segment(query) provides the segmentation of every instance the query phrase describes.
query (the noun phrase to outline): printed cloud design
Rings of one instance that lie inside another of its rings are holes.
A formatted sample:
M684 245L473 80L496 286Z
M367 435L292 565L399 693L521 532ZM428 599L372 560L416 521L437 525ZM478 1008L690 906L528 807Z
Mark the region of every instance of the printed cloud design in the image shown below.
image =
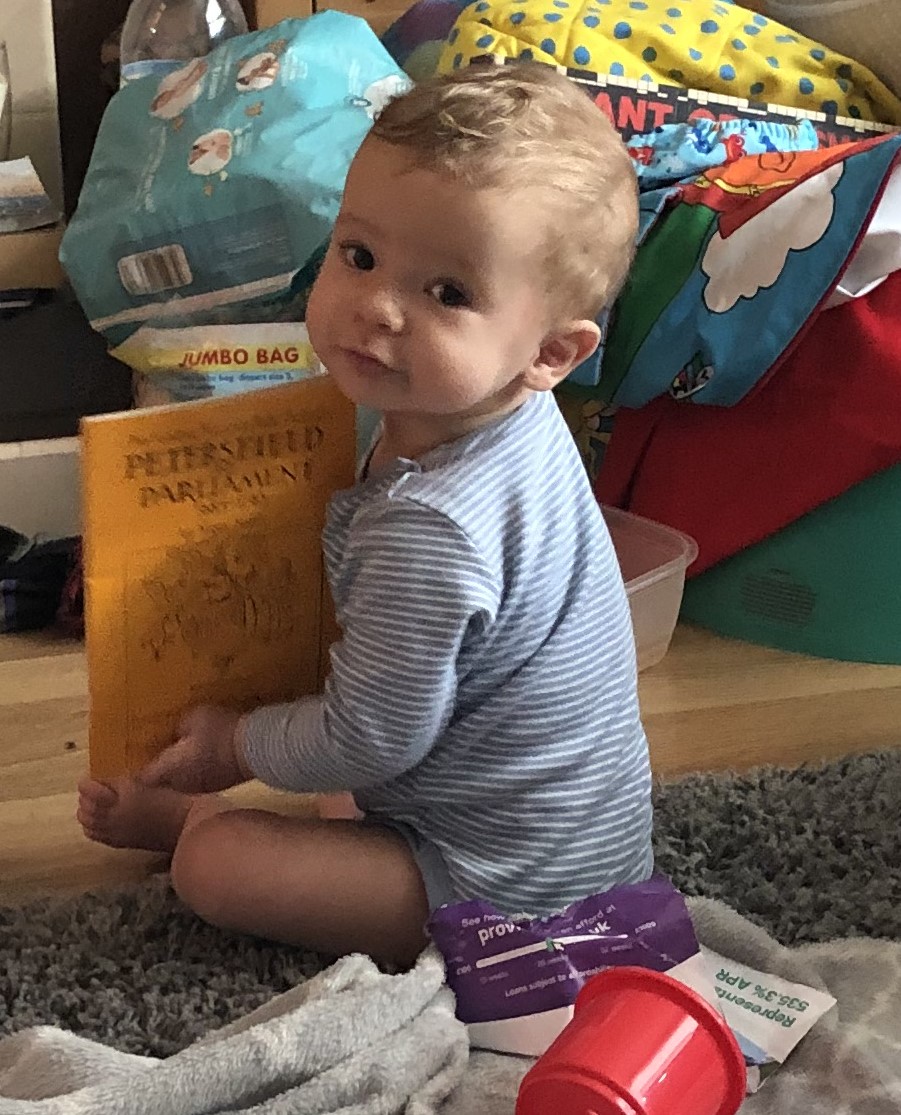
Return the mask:
M704 294L705 305L714 313L727 313L743 298L753 298L758 291L772 286L784 269L790 252L808 249L822 238L831 224L834 213L834 189L842 177L844 166L840 162L793 188L726 238L717 231L711 239L700 267L709 278Z

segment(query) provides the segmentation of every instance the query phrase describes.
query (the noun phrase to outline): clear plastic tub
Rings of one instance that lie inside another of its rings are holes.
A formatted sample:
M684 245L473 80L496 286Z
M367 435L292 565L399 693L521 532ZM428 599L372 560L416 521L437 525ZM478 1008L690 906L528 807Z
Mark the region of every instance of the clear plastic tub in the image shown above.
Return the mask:
M631 610L637 650L639 671L659 663L667 653L677 621L683 594L686 571L698 555L698 546L692 538L674 529L622 510L604 506L603 511L624 577Z

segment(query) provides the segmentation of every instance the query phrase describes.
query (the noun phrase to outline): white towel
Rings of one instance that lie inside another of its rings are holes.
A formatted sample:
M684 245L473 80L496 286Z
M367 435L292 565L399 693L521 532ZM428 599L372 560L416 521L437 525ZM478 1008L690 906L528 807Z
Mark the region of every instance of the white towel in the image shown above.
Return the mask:
M370 960L360 956L347 957L313 979L276 998L234 1024L222 1028L166 1060L125 1054L53 1027L36 1027L0 1041L0 1115L207 1115L253 1111L255 1115L430 1115L461 1080L469 1056L465 1028L454 1016L454 997L444 985L444 966L437 953L428 950L411 972L393 977L380 972Z

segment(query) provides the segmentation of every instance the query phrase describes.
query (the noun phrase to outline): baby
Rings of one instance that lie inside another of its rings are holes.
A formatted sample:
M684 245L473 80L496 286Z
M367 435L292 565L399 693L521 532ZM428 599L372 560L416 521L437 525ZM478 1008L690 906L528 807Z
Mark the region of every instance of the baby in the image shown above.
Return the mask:
M328 253L308 306L310 340L338 386L354 403L381 411L382 425L355 487L334 496L322 543L341 630L324 695L240 714L209 706L187 712L177 741L135 778L82 783L78 817L88 837L105 843L169 852L174 890L201 916L222 927L334 953L362 951L384 960L410 964L423 947L430 908L479 896L504 912L545 914L618 883L641 881L652 872L649 758L638 709L635 653L628 602L612 545L576 448L550 391L599 345L598 315L615 297L629 269L637 224L637 184L625 147L591 99L548 66L484 67L427 82L387 105L354 159ZM216 793L251 778L297 793L352 792L364 820L322 820L237 808Z

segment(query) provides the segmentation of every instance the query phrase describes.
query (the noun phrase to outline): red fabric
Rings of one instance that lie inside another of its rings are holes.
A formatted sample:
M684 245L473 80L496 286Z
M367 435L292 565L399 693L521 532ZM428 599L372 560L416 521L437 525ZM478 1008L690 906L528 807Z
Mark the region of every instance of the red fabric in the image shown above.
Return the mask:
M697 540L701 553L690 574L695 575L723 559L763 539L875 473L901 462L901 272L894 274L868 296L820 313L804 340L766 384L733 408L699 406L663 397L636 411L620 410L595 488L599 500L685 531Z

